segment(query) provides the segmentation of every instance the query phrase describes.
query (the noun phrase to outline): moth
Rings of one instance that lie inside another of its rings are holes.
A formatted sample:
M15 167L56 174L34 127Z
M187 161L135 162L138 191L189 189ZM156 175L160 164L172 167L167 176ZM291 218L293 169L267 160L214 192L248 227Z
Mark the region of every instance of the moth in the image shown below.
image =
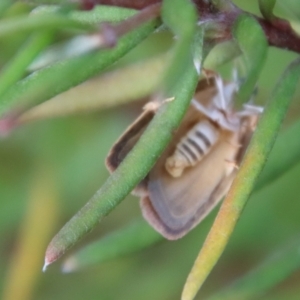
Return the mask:
M203 79L199 82L190 106L181 124L173 136L172 140L149 173L132 192L141 198L140 203L143 216L152 226L166 238L172 240L182 237L198 224L218 203L227 193L237 173L239 166L257 123L259 115L262 111L261 107L249 104L245 104L240 112L233 109L233 101L237 88L236 82L226 83L216 74L212 77ZM155 114L156 108L148 107L126 131L113 146L107 157L106 164L109 170L113 172L138 140Z

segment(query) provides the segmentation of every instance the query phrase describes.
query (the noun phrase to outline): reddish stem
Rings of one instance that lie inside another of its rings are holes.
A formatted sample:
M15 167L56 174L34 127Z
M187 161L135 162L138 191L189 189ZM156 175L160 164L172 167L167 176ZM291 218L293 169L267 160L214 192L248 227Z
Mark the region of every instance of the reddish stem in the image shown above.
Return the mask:
M104 45L108 47L113 47L117 43L117 39L129 32L148 21L158 18L160 15L161 3L156 4L150 5L140 11L131 17L117 24L105 23L101 24L101 28L100 35L103 40Z
M270 22L266 20L261 18L256 18L262 27L268 40L269 44L276 47L290 50L295 52L300 53L300 38L293 30L287 21L276 19L274 21Z
M276 18L270 21L253 15L261 25L264 31L269 44L269 45L289 50L300 53L300 38L293 30L287 21ZM226 40L231 38L231 27L236 17L243 12L232 4L232 11L219 11L210 1L200 0L193 0L201 17L201 22L210 21L215 23L220 29L215 40ZM81 0L85 8L91 8L92 5L103 4L123 7L137 9L142 9L156 3L160 3L162 0Z
M148 6L153 4L162 2L162 0L82 0L81 2L84 9L91 9L96 5L101 5L99 4L106 5L117 6L122 7L136 9L142 9Z

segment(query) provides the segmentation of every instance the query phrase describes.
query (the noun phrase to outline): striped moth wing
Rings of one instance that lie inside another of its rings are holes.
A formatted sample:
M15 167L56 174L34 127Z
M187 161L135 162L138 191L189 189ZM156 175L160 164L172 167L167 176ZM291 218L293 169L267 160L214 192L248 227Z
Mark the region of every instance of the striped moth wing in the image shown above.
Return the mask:
M197 101L205 110L200 110L194 104L190 106L181 124L175 133L172 140L160 157L155 165L146 177L135 189L133 193L141 197L140 203L144 218L159 232L168 239L173 240L182 237L199 223L227 193L236 174L258 118L258 114L253 112L239 115L234 111L223 111L219 108L212 108L212 103L221 91L213 79L205 79L200 81L193 101ZM141 115L125 132L115 144L108 155L106 163L110 171L115 170L120 163L131 149L144 131L156 112L148 109L144 111ZM216 118L210 115L211 109L221 111L220 115L225 119L220 123ZM235 126L222 126L227 118L234 118ZM167 165L172 157L171 167ZM185 165L181 167L181 159ZM177 165L180 165L178 173ZM231 98L232 93L228 93Z

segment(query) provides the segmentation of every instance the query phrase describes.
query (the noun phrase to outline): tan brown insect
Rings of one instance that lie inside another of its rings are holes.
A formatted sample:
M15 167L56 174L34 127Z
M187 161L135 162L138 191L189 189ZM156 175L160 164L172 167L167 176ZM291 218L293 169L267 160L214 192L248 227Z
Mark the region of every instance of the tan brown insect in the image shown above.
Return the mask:
M232 102L237 86L233 83L224 83L218 75L213 78L205 79L199 82L195 96L182 122L170 143L146 178L134 189L133 193L141 198L141 208L144 217L155 229L168 239L177 239L183 236L199 223L227 193L236 174L255 127L262 108L254 105L244 105L243 110L238 112L233 109ZM126 155L133 147L155 114L155 109L148 108L141 115L125 132L115 144L108 155L106 163L111 172L115 170Z

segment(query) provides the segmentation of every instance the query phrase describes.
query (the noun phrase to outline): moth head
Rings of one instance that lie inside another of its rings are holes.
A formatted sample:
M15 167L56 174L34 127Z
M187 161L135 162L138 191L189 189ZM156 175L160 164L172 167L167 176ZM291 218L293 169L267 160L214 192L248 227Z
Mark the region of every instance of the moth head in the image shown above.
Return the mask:
M214 73L213 77L215 82L215 93L211 100L207 106L203 106L200 102L194 99L192 100L192 104L196 109L200 111L213 121L223 128L230 131L237 131L240 126L240 116L236 115L233 105L235 95L238 89L238 85L234 82L224 82L222 78L217 74Z

